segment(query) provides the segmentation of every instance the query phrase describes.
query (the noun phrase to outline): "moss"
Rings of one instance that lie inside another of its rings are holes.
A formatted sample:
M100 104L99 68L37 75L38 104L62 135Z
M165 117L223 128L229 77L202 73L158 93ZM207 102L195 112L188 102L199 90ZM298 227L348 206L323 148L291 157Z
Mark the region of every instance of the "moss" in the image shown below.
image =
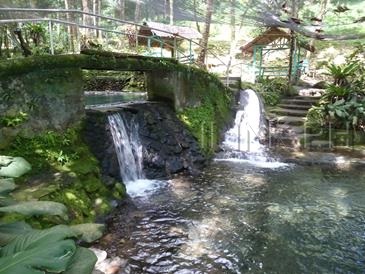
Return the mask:
M33 169L27 176L17 179L20 188L18 198L21 199L32 199L49 200L63 203L69 209L69 222L73 224L88 222L93 222L97 216L107 214L111 209L110 201L115 198L122 199L126 193L121 185L115 183L109 188L103 183L98 162L80 136L80 126L63 132L59 132L49 131L32 138L18 137L14 143L6 149L0 150L0 154L18 156L22 156L33 164ZM47 227L50 223L54 224L61 221L57 219L46 217L33 217L26 220L37 227ZM36 195L31 195L26 191L31 184L31 188L36 189L46 184L47 191L38 191ZM19 215L7 217L18 221L25 218Z
M220 141L220 135L230 117L231 111L231 92L227 89L219 82L219 84L213 82L200 81L202 82L194 82L196 86L194 87L198 92L201 102L202 102L200 106L186 108L178 114L179 118L183 121L190 131L197 139L203 151L207 156L211 156L215 152ZM211 80L215 80L215 76L211 76Z

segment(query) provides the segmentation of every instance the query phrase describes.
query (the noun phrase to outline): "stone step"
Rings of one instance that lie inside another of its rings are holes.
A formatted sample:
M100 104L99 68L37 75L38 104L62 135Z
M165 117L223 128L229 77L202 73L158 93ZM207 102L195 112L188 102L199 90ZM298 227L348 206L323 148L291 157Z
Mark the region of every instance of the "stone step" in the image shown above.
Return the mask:
M318 101L320 98L320 96L306 96L298 95L300 96L296 96L292 97L293 99L304 100L309 100ZM290 99L289 97L288 99Z
M294 116L301 117L305 117L307 114L307 110L288 109L287 109L285 108L275 108L270 111L279 115Z
M306 119L305 117L301 117L285 116L279 116L275 119L278 124L284 124L294 126L303 126Z
M306 105L311 106L317 103L317 100L300 99L282 99L281 102L283 104Z
M304 127L302 126L292 126L285 124L279 124L274 128L278 131L280 131L284 133L286 132L291 133L300 134L304 133Z
M312 106L308 105L292 104L278 104L277 106L281 108L294 109L307 110Z

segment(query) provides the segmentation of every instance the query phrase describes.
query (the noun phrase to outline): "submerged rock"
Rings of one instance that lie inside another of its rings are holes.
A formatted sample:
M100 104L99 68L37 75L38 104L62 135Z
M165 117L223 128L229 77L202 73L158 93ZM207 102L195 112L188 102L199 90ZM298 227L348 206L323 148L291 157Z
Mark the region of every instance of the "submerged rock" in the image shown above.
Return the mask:
M0 177L6 177L15 178L19 177L28 172L31 170L31 166L25 159L21 157L1 156L0 157Z

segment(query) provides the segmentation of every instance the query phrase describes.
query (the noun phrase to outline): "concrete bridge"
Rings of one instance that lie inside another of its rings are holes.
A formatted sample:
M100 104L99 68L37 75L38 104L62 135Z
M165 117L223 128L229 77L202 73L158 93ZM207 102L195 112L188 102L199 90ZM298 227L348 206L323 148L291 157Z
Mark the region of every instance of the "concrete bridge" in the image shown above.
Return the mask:
M220 90L224 93L227 89L218 78L202 70L181 64L173 59L94 51L87 51L80 54L48 56L35 56L4 61L0 62L0 121L2 126L0 130L0 148L2 141L6 142L10 137L22 133L26 135L31 135L38 131L49 129L64 129L80 121L85 113L84 104L82 69L133 71L144 71L147 77L148 100L155 101L165 101L178 111L188 107L200 106L213 90ZM10 120L14 120L13 126L6 123Z

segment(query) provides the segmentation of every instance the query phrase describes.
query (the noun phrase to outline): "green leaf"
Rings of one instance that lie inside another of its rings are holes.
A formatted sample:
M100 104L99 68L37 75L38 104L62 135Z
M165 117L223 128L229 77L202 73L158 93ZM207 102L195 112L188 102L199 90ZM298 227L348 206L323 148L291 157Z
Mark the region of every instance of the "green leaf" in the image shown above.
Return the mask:
M9 178L7 179L0 179L0 196L2 196L7 194L16 188L16 186L13 179Z
M74 233L72 229L67 226L63 225L58 225L49 229L41 230L33 230L25 234L18 237L13 241L9 244L0 250L0 256L8 256L15 253L31 248L35 246L43 244L47 246L52 245L52 243L66 239L71 238L76 238L77 235Z
M30 201L28 202L22 202L12 205L4 207L0 207L0 212L14 213L12 212L14 212L29 216L38 215L53 215L60 216L64 218L67 218L67 209L63 204L55 202L47 201Z
M3 246L9 243L19 235L32 231L32 230L31 226L26 223L22 221L21 222L17 222L9 224L1 224L0 227L0 246Z
M97 263L97 258L95 254L93 252L86 248L80 247L78 247L74 255L70 261L66 271L62 274L89 274L93 271L96 261Z
M40 246L35 246L29 250L25 250L0 258L0 274L44 274L45 272L58 273L65 271L70 260L75 252L76 248L74 241L70 240L65 240L49 245L47 243Z
M76 251L76 246L73 240L67 239L76 236L71 229L64 225L60 225L44 230L34 230L18 236L10 243L0 250L0 274L18 274L22 273L31 274L38 274L52 272L58 273L65 271Z
M81 240L82 240L89 243L93 242L98 239L102 237L105 227L103 224L87 223L86 224L82 224L71 226L70 227L75 233L76 234L81 236Z

